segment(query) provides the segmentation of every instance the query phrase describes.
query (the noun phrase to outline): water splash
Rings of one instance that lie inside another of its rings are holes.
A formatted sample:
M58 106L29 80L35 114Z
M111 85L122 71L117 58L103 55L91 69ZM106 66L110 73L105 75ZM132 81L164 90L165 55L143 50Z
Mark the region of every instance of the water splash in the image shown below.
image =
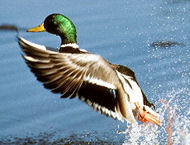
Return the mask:
M127 129L121 134L125 134L126 138L124 143L122 144L130 145L128 144L135 145L156 145L154 144L160 145L164 144L173 145L179 144L186 145L190 144L190 109L188 106L190 95L189 89L188 88L186 89L182 89L177 91L175 90L170 90L172 91L166 93L166 97L163 99L157 102L156 106L159 106L157 111L159 112L161 121L162 121L162 126L157 126L149 123L149 124L127 125Z

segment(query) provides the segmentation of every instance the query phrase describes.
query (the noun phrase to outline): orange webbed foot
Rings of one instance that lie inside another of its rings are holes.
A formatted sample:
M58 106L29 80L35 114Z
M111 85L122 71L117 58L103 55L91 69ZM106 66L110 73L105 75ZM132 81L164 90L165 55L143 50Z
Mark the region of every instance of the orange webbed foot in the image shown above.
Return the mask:
M139 104L140 103L135 103L136 107L138 108L139 114L138 118L141 122L145 123L146 122L151 122L159 126L161 125L161 122L158 118L158 117L152 114L151 114L148 112L144 110L143 109Z

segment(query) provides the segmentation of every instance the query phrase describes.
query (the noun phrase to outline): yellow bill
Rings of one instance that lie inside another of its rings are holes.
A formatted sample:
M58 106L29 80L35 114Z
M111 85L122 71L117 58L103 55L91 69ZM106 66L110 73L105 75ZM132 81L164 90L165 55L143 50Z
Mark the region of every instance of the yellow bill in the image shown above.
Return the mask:
M27 32L43 32L47 30L44 28L44 23L43 23L38 26L27 30Z

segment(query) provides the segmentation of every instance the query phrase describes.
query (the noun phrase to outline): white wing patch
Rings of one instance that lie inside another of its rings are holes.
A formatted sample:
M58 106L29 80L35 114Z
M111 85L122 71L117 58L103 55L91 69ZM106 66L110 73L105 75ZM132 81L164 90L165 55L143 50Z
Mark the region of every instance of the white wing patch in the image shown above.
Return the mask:
M92 102L88 99L86 99L82 96L78 97L83 101L85 102L90 106L97 111L102 114L104 114L108 116L110 116L115 119L117 119L123 122L124 120L122 116L120 116L122 115L116 112L114 112L104 107L99 105L99 104Z
M125 75L118 72L117 73L124 86L125 91L129 94L130 101L132 109L134 109L137 107L133 104L136 102L138 102L142 107L144 103L143 102L143 95L141 90L137 83L133 80L132 79L131 77ZM131 87L130 87L128 83L126 83L125 79L130 83Z
M116 89L116 87L112 84L99 79L92 77L88 76L84 78L84 81L86 81L90 83L105 87L109 89Z

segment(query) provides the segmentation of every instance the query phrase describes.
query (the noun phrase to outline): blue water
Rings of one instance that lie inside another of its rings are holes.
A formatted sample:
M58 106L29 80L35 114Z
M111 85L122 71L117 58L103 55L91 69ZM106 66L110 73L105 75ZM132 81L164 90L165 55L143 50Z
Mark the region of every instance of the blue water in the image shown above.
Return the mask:
M114 1L98 0L94 1L86 0L71 1L63 0L46 1L20 0L9 1L7 0L0 0L0 25L7 24L11 24L23 29L19 32L19 35L33 42L53 47L59 47L60 41L58 37L47 33L29 33L22 30L36 26L40 24L46 16L52 13L61 13L70 18L75 24L77 28L78 42L80 48L99 54L108 60L113 63L125 65L135 71L137 79L142 88L151 102L154 102L162 120L162 127L151 125L145 126L141 124L134 126L128 125L104 116L94 111L84 103L77 99L60 99L58 94L53 94L48 90L44 89L41 83L39 83L26 65L21 56L21 52L16 39L16 32L0 30L0 138L15 137L24 138L27 136L37 136L41 133L50 133L54 132L53 138L66 138L74 135L83 137L78 140L92 142L88 140L88 133L91 138L100 140L104 143L108 141L112 144L123 144L166 144L168 141L168 135L165 129L168 124L168 111L166 105L159 100L164 100L169 104L172 116L174 116L172 138L173 144L186 144L190 143L190 110L189 106L190 100L190 16L190 1L186 0L122 0ZM155 48L151 44L159 41L164 41L177 42L180 44L169 47L161 47Z

